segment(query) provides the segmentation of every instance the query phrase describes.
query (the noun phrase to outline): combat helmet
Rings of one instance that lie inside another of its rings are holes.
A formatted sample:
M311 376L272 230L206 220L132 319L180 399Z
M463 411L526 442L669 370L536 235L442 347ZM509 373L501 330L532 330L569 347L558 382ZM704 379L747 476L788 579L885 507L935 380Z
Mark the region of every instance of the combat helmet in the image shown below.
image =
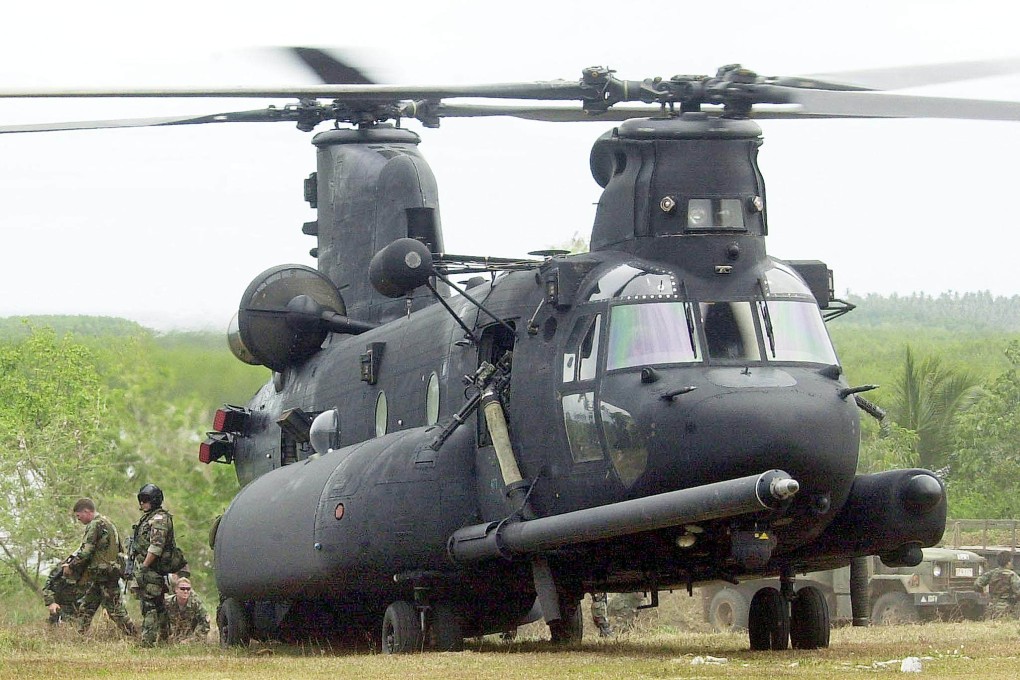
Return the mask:
M164 496L162 490L157 486L148 482L138 492L137 497L139 503L150 502L152 509L158 508L162 506Z

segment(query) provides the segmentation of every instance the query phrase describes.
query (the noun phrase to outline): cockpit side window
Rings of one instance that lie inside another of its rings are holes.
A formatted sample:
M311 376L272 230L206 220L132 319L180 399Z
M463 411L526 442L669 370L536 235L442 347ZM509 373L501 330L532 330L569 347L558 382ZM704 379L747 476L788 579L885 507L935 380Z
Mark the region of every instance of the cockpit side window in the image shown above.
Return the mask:
M601 314L579 318L574 327L568 340L563 362L562 378L563 382L571 382L581 380L590 380L595 378L599 349L599 342L601 326Z

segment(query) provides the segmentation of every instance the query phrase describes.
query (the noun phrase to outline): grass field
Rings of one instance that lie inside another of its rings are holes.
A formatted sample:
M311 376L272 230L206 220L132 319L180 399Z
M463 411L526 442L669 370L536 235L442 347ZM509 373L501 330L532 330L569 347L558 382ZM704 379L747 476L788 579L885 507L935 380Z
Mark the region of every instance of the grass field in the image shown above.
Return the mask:
M0 679L67 678L207 678L211 679L364 678L387 680L486 678L501 680L556 678L818 678L827 679L900 675L903 658L918 657L921 678L1020 678L1020 623L1014 621L947 623L867 628L840 627L833 630L831 647L815 651L749 652L746 635L712 633L700 621L678 628L659 612L645 613L636 630L605 640L587 636L581 645L555 648L540 638L545 632L535 625L522 629L515 642L503 642L497 638L469 641L465 652L385 656L375 653L350 653L318 645L294 646L255 643L243 650L224 650L212 643L139 650L133 642L117 639L105 621L85 640L68 630L49 631L42 622L0 629ZM690 600L679 616L695 616ZM672 621L679 614L666 611Z

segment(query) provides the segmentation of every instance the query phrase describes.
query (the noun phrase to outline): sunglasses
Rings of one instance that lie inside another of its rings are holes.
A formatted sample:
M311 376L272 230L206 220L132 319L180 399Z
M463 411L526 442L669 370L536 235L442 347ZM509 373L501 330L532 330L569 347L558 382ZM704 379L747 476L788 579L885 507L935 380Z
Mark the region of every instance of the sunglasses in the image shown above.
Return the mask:
M180 587L179 590L184 591L190 591L193 589L190 587Z

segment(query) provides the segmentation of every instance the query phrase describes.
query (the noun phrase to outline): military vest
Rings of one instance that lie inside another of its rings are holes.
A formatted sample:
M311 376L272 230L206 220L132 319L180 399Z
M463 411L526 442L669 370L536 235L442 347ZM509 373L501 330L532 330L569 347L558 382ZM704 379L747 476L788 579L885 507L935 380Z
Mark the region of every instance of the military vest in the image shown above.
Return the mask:
M1014 598L1014 594L1012 588L1012 584L1015 574L1012 570L1003 568L995 569L989 580L988 590L990 598L1005 600Z
M85 530L85 542L94 542L94 551L87 567L87 572L106 572L119 571L119 555L122 550L119 535L116 528L111 521L101 515L96 515Z

